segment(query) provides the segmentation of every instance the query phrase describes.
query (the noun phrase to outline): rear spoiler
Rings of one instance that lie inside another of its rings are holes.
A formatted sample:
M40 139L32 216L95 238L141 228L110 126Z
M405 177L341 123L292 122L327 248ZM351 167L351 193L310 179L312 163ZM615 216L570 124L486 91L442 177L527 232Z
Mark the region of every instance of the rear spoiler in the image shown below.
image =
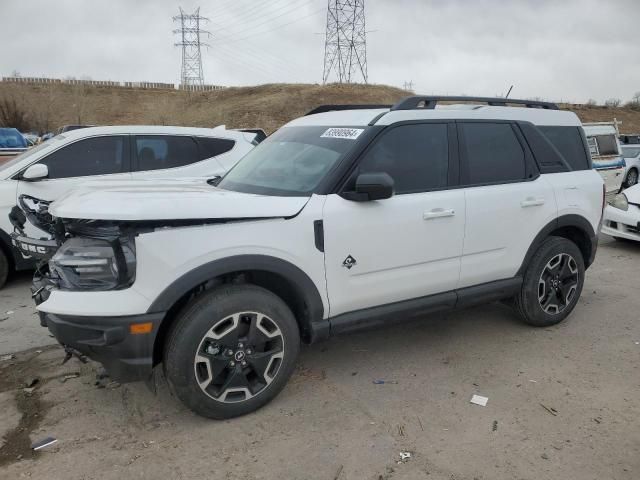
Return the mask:
M257 128L248 128L244 129L233 129L241 132L252 133L256 135L253 141L257 144L261 143L264 139L268 138L266 133L263 129Z

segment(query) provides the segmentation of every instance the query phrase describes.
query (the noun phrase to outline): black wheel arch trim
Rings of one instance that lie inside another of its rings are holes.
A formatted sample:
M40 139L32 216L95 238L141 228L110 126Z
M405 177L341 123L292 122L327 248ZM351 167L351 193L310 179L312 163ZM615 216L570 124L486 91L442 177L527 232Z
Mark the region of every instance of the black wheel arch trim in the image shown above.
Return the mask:
M307 323L305 330L312 332L321 332L328 329L328 320L324 319L324 307L321 296L316 286L309 276L298 267L283 259L266 255L238 255L212 261L202 265L188 272L173 282L161 292L148 309L147 313L167 312L183 297L196 287L212 279L236 272L260 271L278 275L284 278L294 285L296 295L303 300L305 307L305 318L296 320ZM318 340L314 337L306 340L310 341Z
M590 241L590 252L585 259L585 268L588 268L593 262L597 248L597 234L590 223L585 217L575 214L567 214L559 217L548 223L536 236L530 246L516 275L521 276L523 275L533 256L545 239L551 235L556 230L566 227L571 227L576 228L584 232Z

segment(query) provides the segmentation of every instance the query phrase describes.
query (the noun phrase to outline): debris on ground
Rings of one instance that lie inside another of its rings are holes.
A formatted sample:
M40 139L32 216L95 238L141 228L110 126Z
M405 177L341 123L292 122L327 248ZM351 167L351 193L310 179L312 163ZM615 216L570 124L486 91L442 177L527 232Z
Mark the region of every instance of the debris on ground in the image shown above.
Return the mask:
M407 452L401 452L399 453L400 459L397 463L399 464L408 461L411 457L411 452Z
M10 311L6 311L5 314L7 315L11 315L15 313L13 310L8 310Z
M493 432L497 431L498 427L498 421L496 420L494 420L492 426L492 430Z
M398 384L398 381L388 380L373 380L373 384L379 385L386 384Z
M471 403L482 406L486 406L488 401L488 397L486 397L474 394L471 399L470 402Z
M0 361L8 361L16 358L15 355L11 354L6 354L8 355L4 355L0 356Z
M37 387L28 387L23 389L24 393L29 396L32 395L36 388Z
M48 437L44 439L39 441L32 444L31 448L35 451L42 449L51 445L57 442L58 440L52 437Z
M545 454L547 453L543 453L541 456L542 459L548 460L550 458Z
M554 416L556 416L558 415L558 411L552 407L549 407L541 403L539 404L549 413Z
M62 383L65 383L66 381L72 379L77 378L81 375L80 374L79 372L75 372L65 375L58 380Z
M424 428L421 420L420 417L416 417L420 426L421 430L424 431Z
M335 477L334 475L334 480L338 480L341 474L344 467L342 466L344 465L340 465L340 466L337 471Z
M33 387L39 383L40 379L37 377L30 377L32 378L28 378L25 382L25 386L26 388L30 388Z
M602 420L602 418L600 417L595 417L597 418L593 418L593 421L597 423L597 424L601 424Z

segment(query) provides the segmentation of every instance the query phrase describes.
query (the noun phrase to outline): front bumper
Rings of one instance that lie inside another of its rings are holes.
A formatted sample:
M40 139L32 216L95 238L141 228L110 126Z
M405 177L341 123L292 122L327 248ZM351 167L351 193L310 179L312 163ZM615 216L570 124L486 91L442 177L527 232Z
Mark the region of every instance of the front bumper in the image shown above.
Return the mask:
M120 382L144 380L151 376L153 365L153 352L156 335L165 313L158 313L118 317L90 317L62 315L40 312L41 321L61 344L72 348L103 365L111 377ZM130 334L130 328L132 324L148 323L152 324L151 332L146 334Z
M640 241L640 207L630 203L627 211L621 210L610 205L607 205L604 212L603 221L601 232L607 235L636 241Z

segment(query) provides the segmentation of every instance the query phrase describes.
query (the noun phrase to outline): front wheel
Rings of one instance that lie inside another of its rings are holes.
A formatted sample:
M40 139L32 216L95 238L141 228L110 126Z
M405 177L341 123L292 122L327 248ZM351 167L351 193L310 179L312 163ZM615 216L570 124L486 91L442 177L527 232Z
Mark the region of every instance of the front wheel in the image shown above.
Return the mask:
M566 318L575 307L582 291L585 273L584 261L580 250L572 241L559 237L549 237L542 244L534 255L525 273L521 291L515 298L516 307L524 321L530 325L543 327L557 324Z
M300 346L299 329L293 314L286 304L277 296L265 289L252 285L234 285L220 287L195 298L183 312L169 336L164 359L167 380L182 402L199 415L216 419L230 418L252 412L269 402L283 389L294 369Z

